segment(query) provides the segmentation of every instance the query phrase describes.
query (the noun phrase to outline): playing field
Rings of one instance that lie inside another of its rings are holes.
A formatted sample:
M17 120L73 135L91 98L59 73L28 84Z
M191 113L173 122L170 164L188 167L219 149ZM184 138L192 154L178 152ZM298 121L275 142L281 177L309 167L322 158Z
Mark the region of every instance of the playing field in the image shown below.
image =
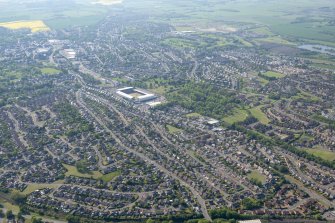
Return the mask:
M281 78L285 77L285 74L278 73L278 72L269 71L264 74L265 75L268 77Z
M48 31L50 30L48 26L46 26L44 22L40 20L35 20L33 21L18 21L10 22L0 23L0 26L3 27L10 29L21 29L25 28L29 29L33 32Z
M52 75L55 74L59 74L61 71L57 69L53 68L52 68L46 67L48 68L42 68L40 69L43 75L44 74Z
M303 149L307 152L321 158L325 160L332 161L334 161L335 159L335 152L330 151L328 150L316 148L310 149L312 148L305 148L307 149Z
M137 93L139 92L135 92L128 94L132 96L136 98L137 98L144 95L145 94Z

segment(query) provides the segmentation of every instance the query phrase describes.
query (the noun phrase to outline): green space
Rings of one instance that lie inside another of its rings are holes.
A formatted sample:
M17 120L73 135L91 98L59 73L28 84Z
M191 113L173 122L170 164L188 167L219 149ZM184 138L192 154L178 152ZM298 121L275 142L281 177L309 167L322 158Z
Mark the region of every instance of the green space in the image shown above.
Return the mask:
M4 209L8 210L12 210L14 214L17 214L20 210L19 206L11 203L7 201L2 198L0 198L0 205L1 203L4 207Z
M242 44L243 45L247 47L252 47L253 45L253 44L240 37L236 36L235 39L236 40Z
M233 124L239 122L241 122L247 119L248 115L249 115L247 111L243 109L235 109L232 111L232 115L226 116L223 118L224 122L228 123L229 124Z
M40 69L43 75L44 74L52 75L55 74L59 74L61 71L57 69L49 67L45 68L42 68Z
M194 117L198 117L202 116L198 113L188 113L190 114L186 114L186 117L190 118Z
M22 20L31 21L37 20L41 20L48 26L53 29L64 28L76 25L90 25L94 24L103 19L107 12L110 7L96 4L92 4L92 0L72 1L39 1L37 2L27 1L23 4L16 4L17 0L10 1L1 1L1 7L0 22L9 22Z
M169 133L172 134L176 134L182 132L182 129L177 128L171 125L166 125L166 127Z
M170 89L170 87L168 86L160 86L153 88L149 88L149 90L157 94L163 95L167 93Z
M79 177L88 178L98 179L102 177L103 175L98 171L93 171L89 173L83 173L79 172L76 166L66 165L68 164L63 164L63 166L67 169L67 173L66 171L65 176L75 176Z
M262 174L257 170L254 170L250 172L247 176L248 179L251 180L255 181L256 182L261 182L261 184L264 184L266 181L266 176Z
M224 117L230 116L231 114L238 113L243 113L237 110L237 112L232 110L242 107L243 103L236 97L236 93L227 90L223 88L219 88L209 84L200 82L200 83L189 82L187 83L175 83L175 91L169 92L166 96L169 102L177 104L190 110L196 113L216 119L220 120Z
M301 150L308 152L306 153L308 153L321 158L328 161L335 161L335 152L333 151L326 150L321 148L305 148Z
M309 142L315 139L314 138L314 137L305 133L298 136L298 141L301 142Z
M256 42L266 42L279 44L286 45L293 45L295 44L283 38L276 36L270 36L272 37L260 38L253 40Z
M262 112L261 108L263 107L261 106L257 106L259 107L255 107L249 110L252 116L253 116L258 119L259 123L260 121L261 123L266 125L270 123L270 121L264 112Z
M121 174L121 171L114 171L116 172L112 172L104 175L99 178L104 181L106 183L107 183L113 180L113 179Z
M258 79L261 85L264 86L268 84L269 82L269 80L267 80L261 77L258 77Z
M185 39L179 38L169 38L165 39L162 43L168 45L169 45L176 48L187 48L191 49L195 48L195 43L193 41Z
M264 26L265 27L260 27L247 30L250 31L254 33L265 35L272 36L274 35L269 28Z
M300 91L299 93L292 97L290 98L294 100L302 99L309 102L316 102L321 101L319 100L321 99L316 96L310 93L304 91Z
M287 75L283 74L277 72L271 71L267 71L267 72L263 74L268 77L278 78L282 78L286 76Z
M58 185L64 182L62 181L57 181L51 184L40 184L32 183L27 186L27 188L20 194L27 195L37 190L47 188L56 188L60 186Z

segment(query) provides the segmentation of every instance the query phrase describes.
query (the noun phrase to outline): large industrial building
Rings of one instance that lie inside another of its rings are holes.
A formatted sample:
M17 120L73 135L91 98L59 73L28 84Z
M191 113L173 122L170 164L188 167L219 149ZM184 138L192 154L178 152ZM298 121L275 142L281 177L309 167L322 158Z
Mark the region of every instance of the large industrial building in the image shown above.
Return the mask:
M122 97L133 102L138 103L149 101L154 99L158 97L157 96L149 92L139 89L132 87L126 87L124 88L118 89L116 93Z

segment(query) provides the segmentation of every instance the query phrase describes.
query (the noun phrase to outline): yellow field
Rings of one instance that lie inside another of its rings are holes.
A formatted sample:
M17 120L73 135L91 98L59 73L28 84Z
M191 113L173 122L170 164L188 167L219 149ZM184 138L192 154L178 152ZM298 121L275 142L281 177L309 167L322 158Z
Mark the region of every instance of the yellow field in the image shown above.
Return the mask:
M33 32L47 31L51 30L49 28L43 21L39 20L36 20L32 21L18 21L10 22L0 23L0 26L3 27L10 29L20 29L27 28L31 30Z

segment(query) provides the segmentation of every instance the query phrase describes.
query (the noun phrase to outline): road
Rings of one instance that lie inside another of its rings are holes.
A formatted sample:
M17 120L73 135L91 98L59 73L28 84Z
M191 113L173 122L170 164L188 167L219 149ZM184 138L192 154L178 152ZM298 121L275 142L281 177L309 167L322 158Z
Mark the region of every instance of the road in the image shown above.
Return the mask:
M114 133L114 132L109 129L104 122L93 113L86 105L81 98L81 92L79 91L77 92L76 93L76 97L78 104L86 110L95 120L101 127L107 131L120 147L127 151L132 153L139 157L145 161L153 165L159 169L159 170L180 182L180 184L184 186L189 189L197 200L201 208L202 213L205 218L209 220L211 220L210 216L209 216L205 201L195 189L190 185L175 174L171 172L164 167L157 163L156 161L152 160L146 156L145 155L125 146L122 142Z

